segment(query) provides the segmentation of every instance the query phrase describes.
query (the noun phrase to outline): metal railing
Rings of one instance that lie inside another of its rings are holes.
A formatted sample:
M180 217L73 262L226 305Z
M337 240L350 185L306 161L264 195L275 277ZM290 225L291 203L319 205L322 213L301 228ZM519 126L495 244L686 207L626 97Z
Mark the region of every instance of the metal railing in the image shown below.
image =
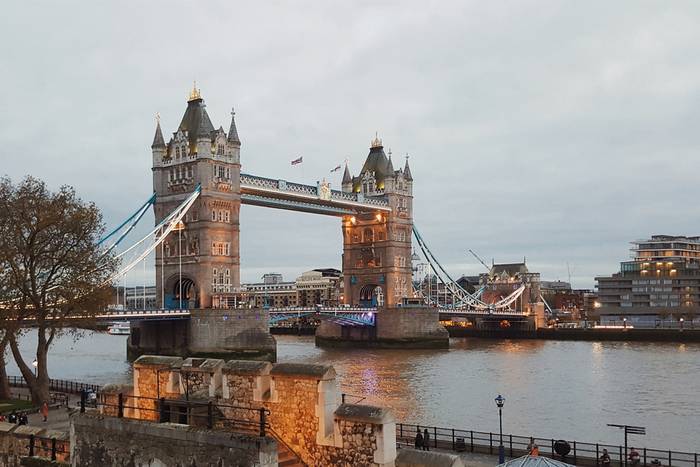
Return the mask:
M30 457L41 457L49 459L52 461L61 460L68 460L70 452L67 446L67 442L62 440L58 440L54 437L51 438L39 436L32 434L27 435L15 433L12 435L20 439L27 439L27 455Z
M93 407L99 409L103 415L124 418L153 421L159 423L171 422L203 427L210 429L217 428L265 437L269 426L268 417L270 413L268 409L262 407L258 408L215 403L214 401L196 401L181 399L154 398L117 393L103 393ZM89 404L87 398L87 392L82 392L80 402L80 412L84 413Z
M555 444L560 439L503 434L503 441L506 454L511 458L529 454L528 446L532 441L539 446L539 455L552 458L576 465L600 466L604 448L609 453L611 467L624 467L629 453L625 453L624 447L620 445L565 440L569 445L570 451L565 457L556 453ZM428 430L430 447L449 450L491 454L497 455L500 442L499 433L436 427L401 423L397 423L397 442L398 446L413 445L417 430ZM638 466L676 466L699 467L699 454L670 450L643 448L638 450L640 455ZM657 459L661 464L651 462Z
M92 391L97 392L101 389L100 385L57 379L49 379L49 390L52 391L77 394L83 391ZM11 387L27 387L27 383L22 376L8 376L8 382Z

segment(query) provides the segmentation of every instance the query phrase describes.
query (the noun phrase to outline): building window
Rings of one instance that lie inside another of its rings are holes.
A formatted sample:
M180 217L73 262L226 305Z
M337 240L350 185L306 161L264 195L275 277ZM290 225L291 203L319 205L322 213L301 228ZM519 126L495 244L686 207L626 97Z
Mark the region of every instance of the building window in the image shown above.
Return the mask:
M187 174L187 178L192 178L193 176L193 168L190 166L189 165L186 169Z
M220 155L224 155L224 146L223 144L219 144L217 148L217 154Z
M369 228L365 228L363 234L364 238L364 242L373 242L374 240L374 234L373 229Z
M180 157L180 148L178 147L176 147L175 150L176 159L179 159Z
M225 222L228 223L230 222L230 211L226 210L224 213Z
M230 256L230 242L212 242L212 255L219 256Z
M212 210L212 221L216 222L217 218L216 210Z
M223 217L223 212L221 209L218 213L218 220L219 222L223 222L224 216Z

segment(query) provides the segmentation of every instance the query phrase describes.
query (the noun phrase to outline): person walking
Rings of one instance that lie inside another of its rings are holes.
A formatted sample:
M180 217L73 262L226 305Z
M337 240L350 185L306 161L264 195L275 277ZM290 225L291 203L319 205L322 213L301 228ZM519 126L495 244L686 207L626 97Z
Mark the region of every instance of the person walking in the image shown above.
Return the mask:
M531 436L530 441L530 442L527 447L528 451L528 455L533 456L539 456L539 448L532 437Z
M419 427L417 427L417 432L415 437L415 441L414 446L415 444L415 449L419 450L423 449L423 445L424 441Z
M46 422L48 417L49 411L48 403L45 401L44 401L41 407L41 413L43 417L43 421Z
M603 453L600 457L600 462L603 467L609 467L611 463L610 455L609 454L607 450L608 449L603 449Z
M428 432L427 428L425 428L423 434L423 450L428 451L430 450L430 436Z

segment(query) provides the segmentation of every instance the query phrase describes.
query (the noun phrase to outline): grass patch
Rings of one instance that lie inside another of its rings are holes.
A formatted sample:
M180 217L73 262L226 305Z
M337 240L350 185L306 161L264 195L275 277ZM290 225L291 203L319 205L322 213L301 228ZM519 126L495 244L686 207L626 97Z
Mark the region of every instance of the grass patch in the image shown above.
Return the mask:
M26 410L32 408L33 406L31 401L14 399L10 399L8 400L0 400L0 413L9 413L14 410L19 411Z

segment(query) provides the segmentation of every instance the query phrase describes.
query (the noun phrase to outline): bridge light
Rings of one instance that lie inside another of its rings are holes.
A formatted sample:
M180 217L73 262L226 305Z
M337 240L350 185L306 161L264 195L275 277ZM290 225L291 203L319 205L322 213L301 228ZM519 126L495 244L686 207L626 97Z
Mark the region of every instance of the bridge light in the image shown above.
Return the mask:
M350 219L350 221L353 225L356 224L356 220L357 221L355 216L352 216Z
M380 222L382 221L382 217L381 213L377 213L375 217L376 217L376 220Z

